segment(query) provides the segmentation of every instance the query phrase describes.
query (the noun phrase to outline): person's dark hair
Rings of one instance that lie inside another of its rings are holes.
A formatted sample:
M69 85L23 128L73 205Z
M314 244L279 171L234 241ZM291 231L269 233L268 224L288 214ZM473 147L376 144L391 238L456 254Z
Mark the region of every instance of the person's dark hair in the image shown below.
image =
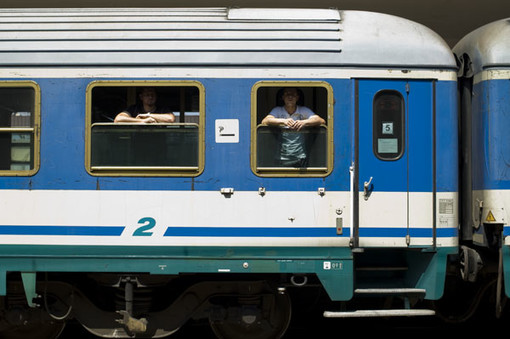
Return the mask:
M283 98L282 100L283 93L286 89L290 89L291 88L296 89L297 92L299 96L299 101L298 99L297 105L302 106L304 106L304 96L303 92L300 88L296 87L283 87L285 88L281 88L277 91L276 98L276 102L277 106L282 106L284 105Z

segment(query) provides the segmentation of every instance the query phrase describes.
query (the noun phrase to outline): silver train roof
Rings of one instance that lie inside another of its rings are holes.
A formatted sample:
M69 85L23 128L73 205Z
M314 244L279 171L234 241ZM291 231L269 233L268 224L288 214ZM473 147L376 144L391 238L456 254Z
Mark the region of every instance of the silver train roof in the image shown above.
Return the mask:
M489 68L493 68L510 67L510 18L493 22L479 28L468 34L457 43L453 50L458 59L462 64L461 70L463 70L465 76L471 76Z
M358 11L342 11L331 9L261 9L237 8L141 9L0 9L0 66L167 66L317 66L407 68L456 68L455 58L442 38L423 25L401 18L384 14Z

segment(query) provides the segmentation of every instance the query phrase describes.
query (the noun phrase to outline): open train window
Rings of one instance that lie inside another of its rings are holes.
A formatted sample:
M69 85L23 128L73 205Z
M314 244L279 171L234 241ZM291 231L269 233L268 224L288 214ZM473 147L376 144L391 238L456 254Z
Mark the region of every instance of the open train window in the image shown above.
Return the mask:
M382 160L396 160L400 158L404 151L404 136L405 132L404 127L404 100L400 92L392 90L385 90L375 94L373 105L373 147L375 155Z
M204 89L200 82L193 81L94 81L87 87L87 136L86 164L88 172L94 175L139 176L195 176L200 174L204 165Z
M332 150L333 102L333 92L331 87L327 82L309 81L260 81L252 88L252 138L251 159L252 169L254 173L260 176L325 176L331 172L333 160ZM294 121L289 123L284 123L284 119L290 118Z
M37 84L30 81L6 81L0 83L0 175L9 175L30 176L37 172L39 165L39 137L40 115L40 90Z

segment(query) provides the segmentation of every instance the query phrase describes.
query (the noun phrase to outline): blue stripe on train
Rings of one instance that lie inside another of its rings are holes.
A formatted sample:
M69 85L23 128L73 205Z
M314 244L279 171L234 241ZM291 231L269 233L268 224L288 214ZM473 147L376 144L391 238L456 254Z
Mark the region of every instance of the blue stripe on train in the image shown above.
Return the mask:
M309 237L350 237L350 229L344 229L341 235L338 235L336 228L304 227L168 227L164 235L166 237L286 237L290 238ZM122 226L28 226L2 225L0 228L0 235L48 235L71 236L120 236L126 227ZM378 237L385 238L389 237L396 238L405 237L408 233L407 228L395 228L369 227L371 228L360 228L360 237ZM413 237L432 237L432 228L410 228L409 235ZM437 231L437 237L453 237L457 236L457 230L453 228L439 228Z
M244 228L232 227L168 227L164 235L167 237L198 237L196 236L205 237L350 237L350 229L344 229L341 235L338 235L336 228L298 227L278 227L274 228L256 227L248 227ZM405 237L408 233L407 228L392 228L373 227L369 228L364 228L360 229L360 237ZM419 237L432 237L432 228L412 228L408 231L410 236ZM453 228L441 228L437 230L437 237L456 237L458 232Z
M0 228L0 235L50 235L73 236L120 236L122 233L125 227L121 226L23 226L25 225L19 226L2 225Z

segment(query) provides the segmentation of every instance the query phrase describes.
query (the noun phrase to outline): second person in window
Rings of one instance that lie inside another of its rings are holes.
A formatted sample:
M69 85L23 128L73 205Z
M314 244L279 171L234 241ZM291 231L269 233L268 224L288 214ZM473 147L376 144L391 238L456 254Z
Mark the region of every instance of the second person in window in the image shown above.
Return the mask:
M157 104L157 93L154 87L143 87L139 95L140 102L127 108L125 111L119 113L115 118L114 122L119 123L121 122L126 123L172 123L176 120L174 114L164 107L159 107Z

